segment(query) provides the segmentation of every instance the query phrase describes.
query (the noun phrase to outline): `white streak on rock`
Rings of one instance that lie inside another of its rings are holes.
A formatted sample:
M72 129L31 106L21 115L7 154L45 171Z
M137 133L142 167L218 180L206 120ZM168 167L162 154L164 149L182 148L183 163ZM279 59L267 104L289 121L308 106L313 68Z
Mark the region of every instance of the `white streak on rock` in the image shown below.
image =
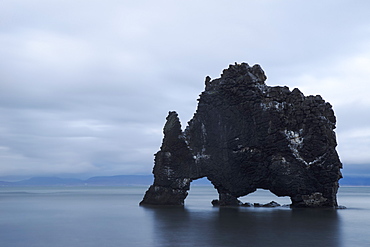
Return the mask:
M201 124L202 135L205 141L207 135L204 123Z
M308 162L302 158L299 152L299 147L300 149L303 145L303 142L304 138L300 136L303 132L303 129L300 129L299 132L295 132L290 130L285 130L284 133L289 141L290 142L289 147L293 154L296 159L301 161L302 162L307 166L309 166L321 162L322 160L326 155L327 154L324 154L321 156L310 162Z
M210 157L210 155L207 155L203 153L198 153L196 154L198 155L194 156L193 157L197 163L202 159L209 159Z
M300 154L298 149L302 147L304 138L300 136L302 135L303 129L302 129L298 132L297 132L290 130L284 130L284 133L289 142L289 147L292 152L293 156L298 160L302 162L306 165L309 166L309 163L302 158Z
M166 173L167 177L172 177L173 174L174 176L174 172L170 167L166 166L164 168L164 172Z
M286 108L287 103L285 102L280 102L282 103L275 101L269 101L271 102L266 102L260 103L260 107L265 111L269 109L276 109L277 111L281 111Z
M267 85L263 84L255 84L255 87L259 89L263 94L266 94L268 90L269 87Z

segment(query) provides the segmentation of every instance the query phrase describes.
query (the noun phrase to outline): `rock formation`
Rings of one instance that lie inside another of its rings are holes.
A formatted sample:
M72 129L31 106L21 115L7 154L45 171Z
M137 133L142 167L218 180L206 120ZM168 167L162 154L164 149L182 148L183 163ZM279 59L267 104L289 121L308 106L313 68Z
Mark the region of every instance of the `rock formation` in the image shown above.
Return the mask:
M266 189L278 196L289 196L292 202L291 207L337 207L336 197L342 166L336 151L336 137L334 132L336 121L332 107L319 96L305 96L296 88L290 92L288 87L270 87L265 84L266 76L259 65L250 66L245 63L232 65L224 70L220 78L212 80L207 76L205 83L205 90L200 96L197 111L183 132L176 112L169 112L164 129L164 138L160 151L155 154L155 164L153 169L154 183L148 190L140 204L145 205L183 205L190 185L191 181L204 177L210 180L219 193L218 206L242 205L237 198L253 192L258 188Z

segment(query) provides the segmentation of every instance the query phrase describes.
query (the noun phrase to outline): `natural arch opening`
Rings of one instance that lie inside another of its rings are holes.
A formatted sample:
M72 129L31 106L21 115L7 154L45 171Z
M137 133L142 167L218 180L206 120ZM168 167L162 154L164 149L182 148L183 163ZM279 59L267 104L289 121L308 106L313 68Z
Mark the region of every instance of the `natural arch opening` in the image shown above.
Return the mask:
M289 205L292 203L290 197L288 196L279 197L274 194L268 190L266 189L257 189L256 191L245 196L237 198L239 200L245 204L246 203L254 204L256 203L260 205L264 205L268 204L273 201L276 202L281 205Z
M185 200L185 204L188 206L193 206L197 205L208 206L213 199L218 198L218 194L217 190L213 187L212 183L205 177L192 181L190 185L190 189L188 191L188 195Z

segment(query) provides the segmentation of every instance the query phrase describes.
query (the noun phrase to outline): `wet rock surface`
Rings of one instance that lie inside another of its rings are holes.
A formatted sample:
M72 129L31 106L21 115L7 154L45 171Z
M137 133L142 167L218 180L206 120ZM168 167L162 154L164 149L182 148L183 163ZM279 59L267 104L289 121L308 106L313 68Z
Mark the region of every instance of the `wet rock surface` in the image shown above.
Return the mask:
M270 208L281 207L282 205L274 201L272 201L270 202L265 204L257 203L250 203L248 202L244 203L240 202L239 203L238 205L231 205L233 206L250 207L263 207ZM221 205L220 205L220 201L216 199L215 200L211 200L213 201L211 202L213 206L223 206ZM229 204L228 206L230 206Z
M290 196L293 207L337 207L336 197L342 166L335 148L337 144L334 130L336 121L331 105L323 100L321 96L305 96L297 89L291 90L287 87L270 87L265 84L266 75L259 65L250 66L245 63L228 66L217 80L206 77L205 90L200 96L197 111L183 132L176 112L169 112L164 129L164 139L160 150L155 156L155 164L153 170L154 182L145 195L140 205L183 205L191 182L196 179L206 177L210 180L219 193L218 206L240 206L240 202L237 198L253 192L258 188L267 189L278 196Z

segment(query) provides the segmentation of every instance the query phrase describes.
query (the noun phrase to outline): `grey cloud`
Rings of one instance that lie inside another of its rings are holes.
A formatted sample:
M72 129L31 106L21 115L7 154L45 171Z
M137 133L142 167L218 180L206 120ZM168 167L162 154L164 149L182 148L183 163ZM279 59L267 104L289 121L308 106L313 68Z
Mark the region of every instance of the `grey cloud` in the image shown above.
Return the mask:
M369 90L367 66L370 62L368 2L309 1L305 2L289 1L185 1L71 1L53 2L40 0L28 1L2 1L0 12L0 52L2 56L0 63L0 176L50 174L101 175L150 173L154 154L161 144L163 123L169 110L178 111L184 127L195 111L199 93L203 90L205 76L218 77L224 68L230 63L238 62L259 63L267 73L269 85L287 85L292 89L297 86L306 94L322 94L327 101L333 102L338 119L338 136L341 158L347 163L366 163L369 159L366 149L370 146L368 135L358 136L356 131L367 131L370 121L368 115L370 104L365 92ZM360 142L361 148L355 147Z

